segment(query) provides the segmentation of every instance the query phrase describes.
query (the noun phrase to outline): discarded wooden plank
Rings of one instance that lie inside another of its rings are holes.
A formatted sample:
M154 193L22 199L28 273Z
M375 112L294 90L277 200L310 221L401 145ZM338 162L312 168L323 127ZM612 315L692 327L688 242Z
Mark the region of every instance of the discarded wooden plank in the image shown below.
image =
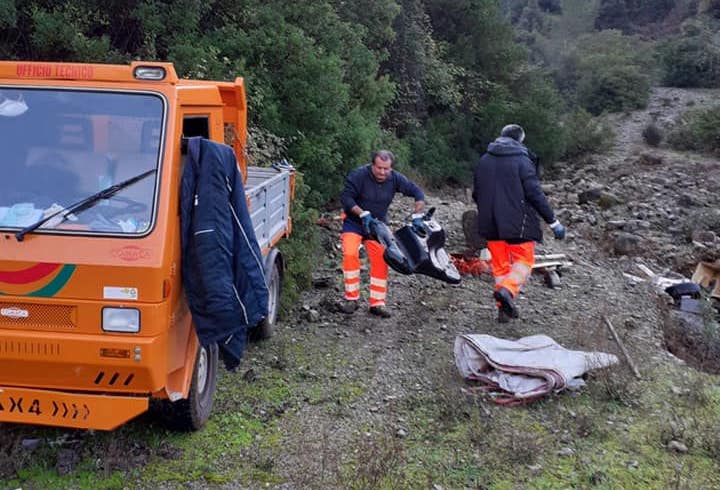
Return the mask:
M623 273L623 276L632 281L635 282L639 283L640 282L645 282L645 279L641 278L642 277L637 276L627 273Z
M637 379L641 379L641 376L635 364L629 354L624 344L620 339L615 329L610 321L607 317L603 316L603 320L611 333L615 341L618 345L633 373Z
M566 258L566 254L545 254L543 255L535 255L535 260L538 261L557 260Z
M650 269L646 266L643 264L637 264L637 267L650 278L654 277L656 274Z
M555 268L560 267L564 267L573 266L572 262L566 261L550 261L546 262L537 262L533 264L532 269Z

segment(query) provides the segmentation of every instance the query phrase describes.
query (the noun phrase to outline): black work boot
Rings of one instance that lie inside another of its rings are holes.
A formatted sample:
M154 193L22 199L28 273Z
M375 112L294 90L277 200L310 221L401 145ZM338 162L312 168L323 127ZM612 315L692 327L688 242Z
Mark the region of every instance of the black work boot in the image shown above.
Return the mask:
M373 315L378 316L382 318L390 318L391 314L384 305L380 305L378 306L374 306L369 308L369 313Z
M498 323L508 323L511 319L511 318L502 307L498 309Z
M494 292L494 299L500 303L500 309L507 317L512 318L518 318L519 314L518 310L514 302L512 294L508 289L502 287ZM498 320L501 321L500 316L499 316Z
M343 300L338 304L338 308L340 312L347 314L353 314L358 308L358 300Z

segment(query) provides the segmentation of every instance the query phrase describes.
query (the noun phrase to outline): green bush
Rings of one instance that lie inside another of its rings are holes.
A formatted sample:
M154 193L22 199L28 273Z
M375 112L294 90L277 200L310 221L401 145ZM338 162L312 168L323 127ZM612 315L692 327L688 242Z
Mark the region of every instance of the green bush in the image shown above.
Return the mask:
M604 112L620 112L638 109L646 107L649 100L650 90L650 82L647 76L641 72L640 67L625 65L607 66L585 74L578 85L578 102L593 115L598 115Z
M292 204L292 232L289 238L280 242L279 247L282 253L286 267L283 279L283 286L280 306L281 314L286 314L297 301L302 291L308 290L312 284L311 272L317 267L316 261L318 256L316 252L321 246L316 224L319 216L317 209L307 207L305 203L310 190L303 180L302 175L298 173L295 188L295 198Z
M717 31L717 27L696 22L688 22L684 26L682 35L662 43L658 47L658 54L663 70L662 83L667 86L684 87L702 87L709 88L720 87L720 45L713 41Z
M672 148L683 150L703 151L720 155L720 105L703 110L690 111L682 116L668 136L668 142Z
M642 136L645 142L650 146L657 147L662 141L664 136L662 130L658 126L651 122L643 131Z
M445 117L438 117L430 120L421 128L413 132L408 138L411 155L411 167L425 179L428 183L437 185L449 182L459 183L470 181L471 163L468 159L464 161L458 158L461 153L457 147L463 127L460 123L461 117L456 118L449 115Z
M607 124L602 122L583 109L579 109L567 116L564 122L565 150L563 156L564 159L570 159L579 157L586 154L595 153L603 153L612 143L614 138L614 134L612 130Z
M560 61L556 76L557 82L567 99L575 102L595 116L605 112L621 112L645 107L649 99L653 71L651 51L638 39L615 30L610 30L582 36L578 39L576 46Z

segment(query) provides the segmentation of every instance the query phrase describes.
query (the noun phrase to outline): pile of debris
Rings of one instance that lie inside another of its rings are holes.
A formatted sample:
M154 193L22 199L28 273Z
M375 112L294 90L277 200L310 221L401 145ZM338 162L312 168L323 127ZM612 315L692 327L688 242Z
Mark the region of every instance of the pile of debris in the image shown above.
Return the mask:
M667 295L670 305L664 326L665 340L669 351L695 367L714 373L720 373L720 259L713 262L699 262L690 280L676 273L655 274L646 266L641 264L637 266L645 274L646 279L626 273L626 277L634 282L649 281L654 285L659 294Z

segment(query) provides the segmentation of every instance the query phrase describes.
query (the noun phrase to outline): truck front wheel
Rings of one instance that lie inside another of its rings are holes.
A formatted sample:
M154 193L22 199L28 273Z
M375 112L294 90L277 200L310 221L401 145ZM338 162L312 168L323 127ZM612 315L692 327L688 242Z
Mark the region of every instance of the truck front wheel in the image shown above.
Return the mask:
M218 348L215 343L207 347L199 346L197 352L188 398L174 402L166 401L169 414L168 423L177 430L190 431L198 430L204 426L211 414L217 383L218 359Z

